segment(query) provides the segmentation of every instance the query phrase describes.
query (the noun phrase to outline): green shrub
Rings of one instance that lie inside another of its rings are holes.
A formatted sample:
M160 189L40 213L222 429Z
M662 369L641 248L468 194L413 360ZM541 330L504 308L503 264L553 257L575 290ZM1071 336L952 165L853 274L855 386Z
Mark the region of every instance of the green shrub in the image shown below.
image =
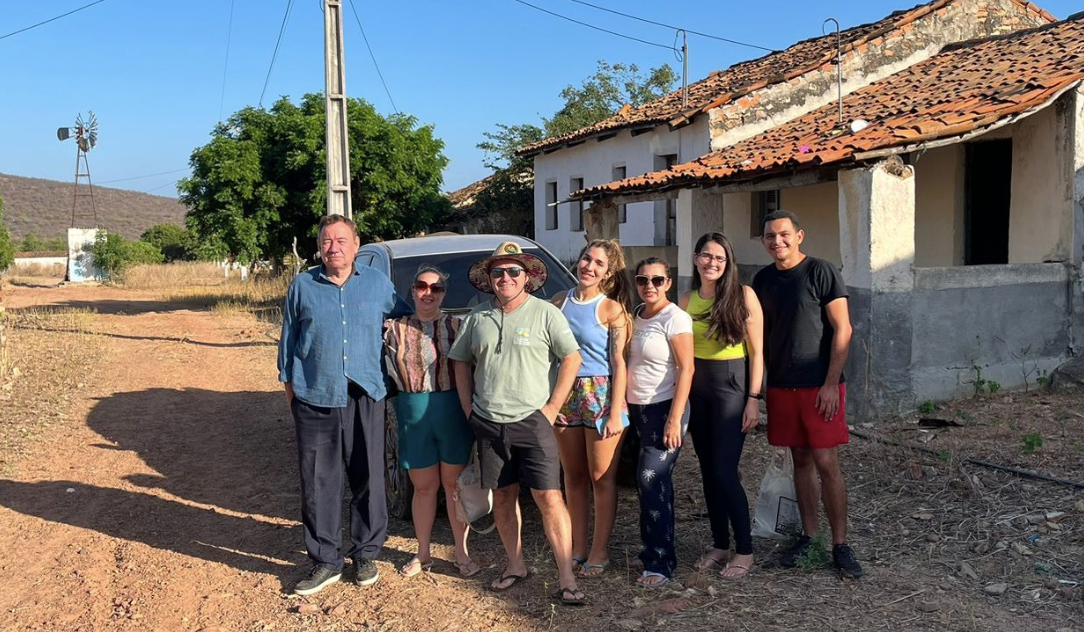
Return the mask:
M162 263L164 259L161 251L155 245L145 242L134 242L124 239L121 235L110 233L104 230L99 230L94 243L90 250L94 258L95 265L100 269L109 280L117 281L129 266L140 264Z
M175 224L166 223L151 227L141 235L140 242L144 242L155 246L163 255L165 262L191 260L195 258L192 251L190 234L185 229Z

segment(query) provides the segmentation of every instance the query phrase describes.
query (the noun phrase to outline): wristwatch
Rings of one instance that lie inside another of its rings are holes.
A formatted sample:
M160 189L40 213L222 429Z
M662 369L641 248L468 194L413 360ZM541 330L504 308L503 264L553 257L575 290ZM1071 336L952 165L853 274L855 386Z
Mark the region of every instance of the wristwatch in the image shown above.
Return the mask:
M764 400L764 397L765 398L763 394L758 392L759 393L749 393L747 397L758 400Z

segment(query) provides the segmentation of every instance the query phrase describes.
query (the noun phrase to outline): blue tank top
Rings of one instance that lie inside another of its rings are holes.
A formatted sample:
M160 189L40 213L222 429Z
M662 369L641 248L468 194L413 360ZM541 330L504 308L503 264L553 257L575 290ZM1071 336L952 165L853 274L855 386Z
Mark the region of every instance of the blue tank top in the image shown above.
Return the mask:
M599 310L605 294L600 294L592 300L585 302L577 301L573 295L575 290L570 290L562 306L562 310L579 345L582 361L577 377L589 377L610 376L611 372L608 357L608 328L600 321Z

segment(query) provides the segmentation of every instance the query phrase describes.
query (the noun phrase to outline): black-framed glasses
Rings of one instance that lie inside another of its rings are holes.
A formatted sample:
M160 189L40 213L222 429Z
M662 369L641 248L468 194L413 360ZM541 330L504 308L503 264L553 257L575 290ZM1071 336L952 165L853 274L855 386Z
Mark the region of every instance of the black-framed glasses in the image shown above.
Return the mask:
M444 293L446 290L445 284L439 282L430 284L419 280L414 282L412 287L415 291L424 292L427 290L434 294Z
M525 271L523 267L497 267L490 269L489 273L492 279L501 279L506 273L511 279L519 278L521 274Z
M710 263L713 261L719 264L723 264L728 261L727 257L720 255L713 255L710 253L696 253L695 256L698 262L705 265Z
M663 276L658 276L636 275L635 278L636 284L641 287L647 287L649 283L656 288L661 288L667 280L667 277Z

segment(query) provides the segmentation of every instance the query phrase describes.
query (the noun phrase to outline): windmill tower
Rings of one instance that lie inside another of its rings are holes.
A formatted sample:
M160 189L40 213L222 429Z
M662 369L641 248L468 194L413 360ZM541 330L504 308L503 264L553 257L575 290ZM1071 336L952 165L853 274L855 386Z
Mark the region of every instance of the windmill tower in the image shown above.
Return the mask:
M85 121L82 115L78 113L74 127L60 127L57 131L58 140L63 141L74 137L77 150L72 209L71 228L78 227L78 220L85 221L89 219L93 220L92 227L98 227L98 221L96 205L87 156L88 152L96 145L97 137L97 121L93 112L88 112L88 117ZM87 199L80 214L79 210L81 198ZM89 203L89 218L86 208ZM80 186L85 177L85 185Z

